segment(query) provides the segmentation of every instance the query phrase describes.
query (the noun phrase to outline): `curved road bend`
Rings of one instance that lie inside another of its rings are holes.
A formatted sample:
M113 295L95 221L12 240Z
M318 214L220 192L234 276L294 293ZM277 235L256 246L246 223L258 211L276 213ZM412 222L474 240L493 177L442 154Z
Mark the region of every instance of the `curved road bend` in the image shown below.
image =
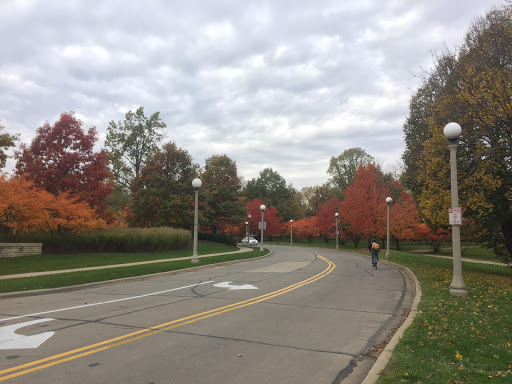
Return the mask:
M0 381L16 383L189 383L193 384L208 383L361 383L374 361L365 355L380 340L384 339L395 325L403 311L411 306L413 295L408 277L392 264L380 263L378 271L372 268L369 258L331 250L270 246L275 252L274 256L223 266L216 266L178 274L163 275L133 281L113 282L107 285L19 298L0 297Z

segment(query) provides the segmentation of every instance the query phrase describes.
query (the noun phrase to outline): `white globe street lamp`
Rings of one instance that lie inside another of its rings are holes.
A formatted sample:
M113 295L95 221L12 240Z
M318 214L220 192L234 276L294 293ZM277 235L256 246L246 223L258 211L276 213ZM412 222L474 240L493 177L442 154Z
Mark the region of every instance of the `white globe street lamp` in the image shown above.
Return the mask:
M197 250L198 242L198 197L199 189L202 185L202 181L197 178L192 181L192 185L194 189L195 193L195 202L194 225L194 234L193 253L191 262L195 264L199 263L199 259Z
M261 228L261 238L260 247L260 251L263 251L263 245L264 227L265 224L264 219L264 212L266 208L266 206L262 204L260 207L262 213Z
M461 216L459 220L453 220L450 217L450 223L452 227L453 268L453 276L450 288L450 295L455 296L467 296L467 290L462 275L460 239L460 232ZM457 171L456 152L457 144L457 140L461 133L461 127L458 123L452 122L445 126L443 132L449 142L451 177L451 201L452 207L449 211L454 212L460 212L458 205L458 194Z
M387 207L387 248L385 257L388 258L391 256L390 253L390 205L392 201L392 199L391 197L387 197L386 199Z
M248 221L245 222L246 226L246 231L247 245L250 245L248 231Z
M251 215L249 213L248 216L248 232L249 236L251 235L250 226Z
M293 237L293 219L291 219L290 222L290 244L292 247Z
M337 212L335 213L336 227L336 248L337 250L339 246L338 245L338 239L339 235L338 226L338 219L339 213Z

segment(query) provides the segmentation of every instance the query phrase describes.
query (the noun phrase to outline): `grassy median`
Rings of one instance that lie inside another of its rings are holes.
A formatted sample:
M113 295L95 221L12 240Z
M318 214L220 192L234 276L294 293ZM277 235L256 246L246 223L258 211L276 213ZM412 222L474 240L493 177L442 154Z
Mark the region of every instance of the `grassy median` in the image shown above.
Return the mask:
M178 270L198 266L189 260L178 260L158 263L96 270L92 271L81 271L25 278L19 278L0 280L0 293L17 292L71 286L94 282L98 282L124 278ZM132 254L125 253L121 254L95 254L91 253L74 255L55 255L31 256L0 260L11 260L11 263L0 264L2 275L28 272L58 270L78 268L92 266L100 266L132 262L167 259L191 256L190 250L172 252L143 254L138 253ZM239 248L209 243L200 243L198 247L198 254L202 255L216 253L229 252L223 255L201 258L199 266L229 261L253 258L267 254L267 250L261 251L254 249L248 252L229 254ZM19 273L20 264L24 264L28 268Z

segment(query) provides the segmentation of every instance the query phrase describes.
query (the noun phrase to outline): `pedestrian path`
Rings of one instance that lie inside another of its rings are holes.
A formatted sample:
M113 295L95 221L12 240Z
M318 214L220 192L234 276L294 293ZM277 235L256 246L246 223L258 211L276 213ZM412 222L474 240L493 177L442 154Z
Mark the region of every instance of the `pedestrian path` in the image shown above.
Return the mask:
M491 261L475 259L461 258L461 261L464 262L474 263L487 264L497 265L504 266L508 266L502 262ZM453 258L452 256L446 256L430 254L424 254L422 255L440 258L450 259L454 259Z
M0 276L0 280L33 277L47 275L51 275L74 272L116 268L133 266L145 264L150 264L192 259L192 256L189 257L173 258L168 259L154 260L112 265L106 265L90 267L80 268L61 270L57 270L37 272L32 272L20 274L4 275ZM234 254L246 252L253 250L251 248L243 247L238 247L241 248L237 251L225 253L218 253L214 254L200 255L199 258L203 258L216 256L228 254Z

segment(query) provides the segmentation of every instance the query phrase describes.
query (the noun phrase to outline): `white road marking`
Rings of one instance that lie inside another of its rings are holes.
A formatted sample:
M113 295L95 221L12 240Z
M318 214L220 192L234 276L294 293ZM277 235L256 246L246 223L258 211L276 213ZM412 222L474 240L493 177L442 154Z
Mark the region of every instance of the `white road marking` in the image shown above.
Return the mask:
M5 321L37 316L52 313L65 311L70 310L83 308L100 305L136 299L165 293L179 290L193 287L205 284L214 283L214 281L209 281L190 285L171 289L152 293L136 296L119 299L89 304L84 304L84 305L65 308L35 313L24 315L6 318L0 319L0 321Z
M47 340L54 335L53 331L27 336L21 335L15 333L16 330L22 328L32 325L53 320L49 318L45 318L17 324L9 326L0 327L0 350L13 349L32 349L38 347Z
M235 290L254 289L260 289L250 284L239 285L241 286L239 286L229 284L232 282L222 282L220 283L214 284L214 287L225 288L229 288L229 290Z

